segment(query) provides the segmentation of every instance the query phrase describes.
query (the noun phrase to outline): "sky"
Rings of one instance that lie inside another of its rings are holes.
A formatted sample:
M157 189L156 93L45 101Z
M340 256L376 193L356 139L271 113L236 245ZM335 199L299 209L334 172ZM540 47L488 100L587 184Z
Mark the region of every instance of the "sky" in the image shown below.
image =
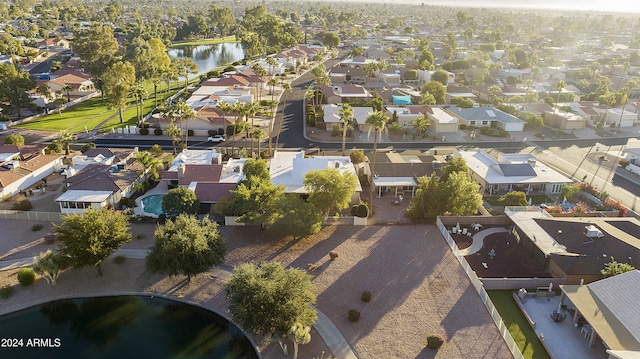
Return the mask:
M356 0L354 1L371 2L400 3L405 4L409 3L448 6L492 7L519 8L551 9L568 10L599 11L640 14L640 0L525 0L527 1L519 0L452 0ZM355 0L349 0L350 3Z

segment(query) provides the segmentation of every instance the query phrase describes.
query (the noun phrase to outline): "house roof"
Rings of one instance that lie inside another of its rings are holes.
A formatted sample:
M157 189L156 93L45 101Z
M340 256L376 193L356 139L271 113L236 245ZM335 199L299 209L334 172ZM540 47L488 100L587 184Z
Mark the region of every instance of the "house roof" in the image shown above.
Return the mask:
M55 199L56 202L80 202L97 203L101 203L107 200L111 196L113 192L109 191L80 190L67 190Z
M198 183L214 183L219 181L223 166L222 164L185 164L184 167L184 175L182 176L178 175L178 185L188 185L195 182Z
M284 185L286 193L300 193L302 194L307 192L303 182L304 175L312 170L319 170L331 168L337 169L342 173L348 172L357 177L355 169L348 156L329 156L305 157L304 152L290 152L276 151L273 158L271 159L270 170L271 180L274 185ZM363 191L359 183L358 183L356 191Z
M638 308L640 304L640 271L634 270L585 285L560 285L561 289L581 314L594 329L598 335L611 350L619 350L640 351L640 312Z
M237 183L202 183L198 182L195 188L195 193L198 199L202 203L214 203L224 197L229 198L233 197L229 192L237 188Z
M462 108L453 106L448 109L448 111L468 121L480 121L484 120L497 121L503 123L524 123L524 121L516 117L499 110L492 107Z
M402 156L397 153L378 153L376 156L376 171L377 179L390 178L399 178L410 179L416 184L413 179L419 177L435 175L439 177L442 173L438 165L434 166L434 162L438 160L432 156ZM369 155L370 162L373 158Z
M455 150L453 155L463 157L469 169L482 178L489 184L518 184L559 183L572 183L570 179L540 162L532 155L523 155L517 154L513 155L505 154L501 155L498 159L494 157L482 150L474 151Z

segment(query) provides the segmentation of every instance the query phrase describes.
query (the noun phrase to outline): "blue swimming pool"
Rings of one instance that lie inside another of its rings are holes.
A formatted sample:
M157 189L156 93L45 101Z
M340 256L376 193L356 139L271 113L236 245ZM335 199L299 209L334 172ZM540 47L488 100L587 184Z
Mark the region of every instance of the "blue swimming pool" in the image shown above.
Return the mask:
M0 337L3 341L0 351L0 358L178 358L261 359L252 343L237 326L218 314L197 306L160 297L147 295L126 295L58 300L0 316Z
M158 216L163 213L162 208L162 202L163 194L159 194L155 195L151 195L141 199L143 211L147 213L152 214Z

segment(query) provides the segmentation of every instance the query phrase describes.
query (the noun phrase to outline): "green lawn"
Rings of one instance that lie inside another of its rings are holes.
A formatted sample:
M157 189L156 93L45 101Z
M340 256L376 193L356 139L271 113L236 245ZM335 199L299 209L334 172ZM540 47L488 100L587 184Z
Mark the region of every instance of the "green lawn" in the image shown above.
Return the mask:
M193 41L177 42L171 44L170 48L177 47L187 46L208 45L213 44L233 42L237 42L235 36L226 36L228 37L218 38L206 39Z
M542 194L536 194L532 195L526 195L527 199L531 198L532 204L533 205L538 205L542 203L547 203L552 202L552 199L547 196L548 195ZM483 198L483 199L492 206L501 206L501 205L498 200L499 200L500 196L487 196Z
M491 300L498 311L508 329L509 332L520 349L524 357L528 359L546 359L550 357L539 340L536 334L515 302L512 296L512 290L493 290L488 292Z

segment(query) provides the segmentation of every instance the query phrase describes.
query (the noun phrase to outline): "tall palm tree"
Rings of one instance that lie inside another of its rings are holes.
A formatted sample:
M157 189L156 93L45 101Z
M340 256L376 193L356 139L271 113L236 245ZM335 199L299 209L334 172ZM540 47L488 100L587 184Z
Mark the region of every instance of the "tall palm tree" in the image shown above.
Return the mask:
M71 142L76 141L77 137L72 133L66 130L64 130L59 132L58 137L56 141L61 144L65 151L65 155L68 156L70 153L70 146Z
M147 91L142 84L143 83L137 82L132 86L131 90L131 94L135 98L136 106L136 111L138 124L142 124L142 120L144 99L147 95Z
M268 75L268 73L266 69L259 64L256 63L251 67L257 76L256 77L256 85L258 85L258 102L259 102L261 98L262 89L263 85L262 78Z
M246 137L250 137L249 132L251 129L255 127L254 120L255 120L255 116L260 110L260 106L258 102L257 102L251 101L253 102L249 102L244 105L245 114L247 117L251 116L251 125L245 127ZM253 141L251 141L251 152L251 156L253 156Z
M235 146L233 146L236 141L237 127L238 129L239 122L243 121L243 125L246 125L246 113L245 106L243 105L239 102L235 102L232 106L232 110L236 115L236 119L233 128L233 142L231 146L231 151L233 156L234 147Z
M376 62L371 62L365 64L363 69L367 75L367 82L369 89L369 91L371 91L371 87L370 80L373 75L378 70L378 66Z
M260 158L261 144L261 139L265 134L265 132L260 129L256 129L251 132L252 152L253 150L253 140L256 139L258 144L257 148L257 152L258 154L257 158Z
M67 101L70 102L70 93L73 89L69 84L65 84L61 89L62 91L66 93L67 97Z
M370 186L370 196L369 200L370 212L373 213L373 196L374 186L373 182L375 174L375 166L376 162L377 150L378 139L381 134L386 130L386 126L389 120L388 116L385 112L381 111L376 111L366 118L365 124L369 125L368 134L370 135L371 131L374 130L374 148L372 165L371 169Z
M557 109L557 106L559 101L559 97L562 90L563 89L567 86L566 85L565 81L561 80L560 80L556 82L556 83L553 87L553 89L558 91L555 104L555 108Z
M179 100L175 105L175 110L178 117L180 121L180 125L182 128L182 121L184 121L186 125L185 134L185 144L189 145L188 144L189 128L189 121L195 119L196 115L192 108L182 100Z
M171 119L169 124L165 130L165 134L169 137L170 137L172 141L173 155L175 156L177 153L176 149L176 145L178 140L181 136L182 131L181 130L176 124L174 120L175 119Z
M348 126L351 121L353 117L353 110L349 104L345 102L345 105L344 103L339 111L340 116L343 122L342 141L342 156L346 155L345 154L346 137L347 131Z
M274 88L278 83L278 81L274 78L272 78L266 83L270 86L271 90L270 89L271 95L271 101L274 101L274 97L275 93Z
M286 94L292 91L292 89L289 83L282 83L281 87L282 87L283 94L282 92L282 98L284 98L282 106L281 115L278 131L276 136L276 140L274 148L277 150L279 142L279 137L282 129L282 125L284 121L284 113L286 105ZM269 141L269 147L270 157L271 155L271 141Z

